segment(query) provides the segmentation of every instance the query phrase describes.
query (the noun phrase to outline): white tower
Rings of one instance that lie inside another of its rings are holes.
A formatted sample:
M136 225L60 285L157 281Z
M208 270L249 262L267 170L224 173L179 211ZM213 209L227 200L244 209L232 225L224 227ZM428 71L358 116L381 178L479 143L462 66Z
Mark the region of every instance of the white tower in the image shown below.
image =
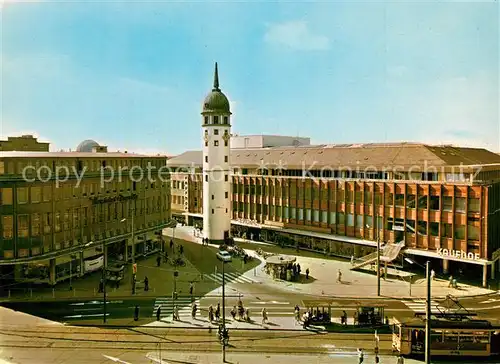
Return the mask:
M202 114L203 146L203 234L204 238L208 238L210 243L219 244L223 243L225 239L230 237L231 219L232 214L231 207L230 128L230 119L231 115L229 101L219 88L218 72L217 63L215 63L214 83L212 91L207 95L204 101Z

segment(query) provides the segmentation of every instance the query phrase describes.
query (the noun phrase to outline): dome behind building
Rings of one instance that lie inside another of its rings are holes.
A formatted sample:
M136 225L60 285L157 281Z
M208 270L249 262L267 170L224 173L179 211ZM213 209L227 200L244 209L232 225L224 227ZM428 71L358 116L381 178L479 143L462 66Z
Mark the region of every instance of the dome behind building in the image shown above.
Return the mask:
M99 147L99 145L96 141L92 140L84 140L78 145L76 151L79 152L84 152L89 153L93 152L93 149L97 147Z

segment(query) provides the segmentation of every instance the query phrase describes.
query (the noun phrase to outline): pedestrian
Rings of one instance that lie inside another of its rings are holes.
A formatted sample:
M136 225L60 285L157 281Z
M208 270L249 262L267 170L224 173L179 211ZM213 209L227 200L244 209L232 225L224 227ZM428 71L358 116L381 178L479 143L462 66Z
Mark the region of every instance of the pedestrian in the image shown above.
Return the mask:
M449 280L448 288L452 287L453 285L453 277L454 276L450 275Z
M194 291L193 282L190 282L190 285L189 290L191 297L193 294L193 289Z
M164 253L164 262L167 263L168 261L168 253L166 250Z
M358 351L358 363L361 364L363 363L364 359L364 354L362 348L358 348L357 353Z
M337 276L337 281L338 283L342 283L342 273L340 269L338 269Z
M301 268L300 264L297 264L297 273L299 277L301 272Z
M236 315L237 311L236 306L233 306L232 310L231 311L231 315L234 321L236 319Z
M174 248L174 243L172 238L170 241L170 249L173 250Z
M300 323L300 309L298 305L296 305L294 310L295 314L295 316L296 324Z
M268 319L267 312L265 308L263 308L262 311L262 324L263 324L267 323Z
M351 258L351 265L354 265L354 255L352 255Z
M435 277L435 271L432 269L430 273L431 280L433 281Z
M145 276L144 283L144 290L147 291L149 290L149 281L147 276Z
M404 357L401 355L399 355L397 362L397 364L404 364Z
M219 321L221 312L220 303L218 303L217 306L215 313L216 320Z
M180 255L183 255L183 247L181 244L179 248Z
M380 361L379 357L377 354L375 357L375 363L378 364Z
M309 275L309 268L307 268L306 271L306 278L308 281Z
M214 318L214 312L212 304L211 306L210 304L208 312L209 316L209 322L212 323Z
M161 257L159 254L156 260L157 260L157 267L160 267L161 263Z
M180 321L178 309L178 306L176 305L174 306L173 319L175 321Z
M343 312L342 320L344 325L347 325L347 314L345 310Z
M136 305L134 311L134 321L138 321L139 317L139 307L140 306Z
M160 321L161 319L161 305L159 305L156 312L156 317L157 321Z

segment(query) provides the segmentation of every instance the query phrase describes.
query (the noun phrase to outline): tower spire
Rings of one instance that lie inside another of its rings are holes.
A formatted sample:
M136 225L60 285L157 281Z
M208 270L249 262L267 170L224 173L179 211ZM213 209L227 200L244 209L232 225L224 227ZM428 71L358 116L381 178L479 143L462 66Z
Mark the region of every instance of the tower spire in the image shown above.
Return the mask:
M218 65L216 61L215 64L214 81L213 90L215 91L219 91L219 84L218 69Z

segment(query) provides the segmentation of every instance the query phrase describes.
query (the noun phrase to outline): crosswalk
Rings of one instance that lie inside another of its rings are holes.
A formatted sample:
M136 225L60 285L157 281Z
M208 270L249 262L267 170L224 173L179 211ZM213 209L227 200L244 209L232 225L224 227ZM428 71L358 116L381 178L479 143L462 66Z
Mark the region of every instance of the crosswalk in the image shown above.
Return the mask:
M191 320L192 306L193 301L198 307L196 317L207 318L210 304L215 309L220 300L212 297L206 298L194 297L193 300L189 297L179 297L175 300L175 304L178 308L179 316L182 322ZM266 308L269 317L282 317L294 315L294 306L287 302L267 301L269 302L249 302L245 304L245 308L248 308L252 317L256 319L260 317L263 308ZM161 306L160 315L160 319L172 319L173 309L173 299L170 297L160 297L155 300L152 317L156 318L157 310ZM232 309L236 302L229 300L226 303L226 317L230 318Z
M233 283L237 283L246 284L251 283L259 283L259 281L258 281L246 276L235 274L237 273L225 273L225 282L226 284ZM204 275L204 277L209 279L217 283L222 284L222 273L211 273L213 274Z
M157 297L154 304L152 317L156 317L158 307L161 307L160 314L160 318L171 317L173 313L174 303L172 298L168 297ZM175 305L177 306L180 317L191 316L191 309L193 301L199 308L200 304L200 297L193 297L193 299L190 297L178 297L175 301Z
M415 299L408 301L404 301L405 305L409 308L416 313L425 313L426 309L426 300L424 299ZM433 300L431 300L431 312L447 312L448 310L447 308L441 305L437 302Z

